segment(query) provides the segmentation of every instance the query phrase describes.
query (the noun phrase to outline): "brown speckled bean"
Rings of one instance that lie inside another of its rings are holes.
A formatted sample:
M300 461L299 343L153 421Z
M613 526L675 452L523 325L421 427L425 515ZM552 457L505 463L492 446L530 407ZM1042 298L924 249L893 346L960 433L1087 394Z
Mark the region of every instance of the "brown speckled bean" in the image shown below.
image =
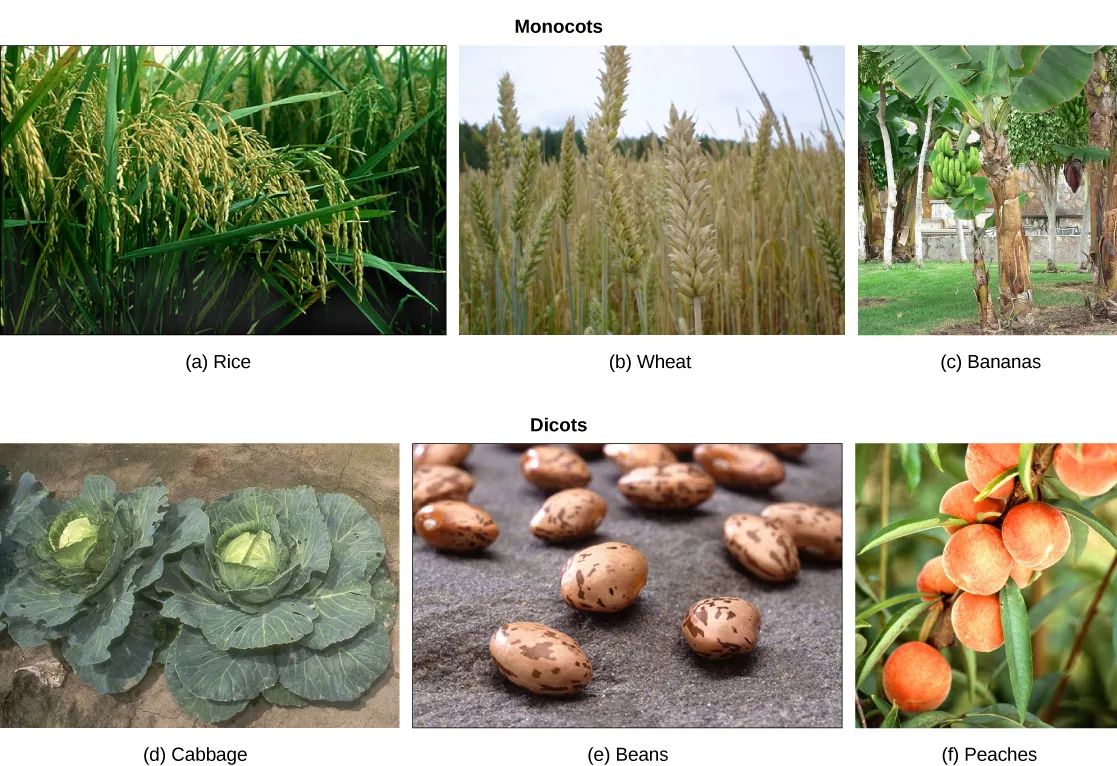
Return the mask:
M725 519L723 530L726 546L734 556L748 571L764 580L775 581L788 581L798 576L800 568L798 553L793 539L781 526L772 521L750 514L738 514Z
M609 542L586 548L569 558L563 568L560 579L560 590L564 602L579 610L595 612L614 612L622 610L634 602L646 582L648 567L645 557L635 548L620 542Z
M561 541L578 539L591 535L597 528L605 517L607 509L606 501L598 494L590 490L582 488L574 488L561 491L549 497L530 521L530 531L536 536L547 541Z
M809 444L761 444L760 446L782 458L789 459L795 459L800 457L805 453L808 448Z
M632 470L621 477L617 484L618 488L631 503L642 508L666 510L679 510L692 508L707 500L715 493L715 481L701 468L693 464L674 463L660 466L648 466Z
M460 469L450 466L430 465L417 467L413 474L413 514L426 505L441 500L449 500L466 501L475 484L470 474Z
M766 450L746 444L702 444L695 447L694 458L721 485L729 488L748 490L767 490L783 481L785 473L782 463L771 453Z
M525 479L539 488L548 491L555 491L571 488L584 487L589 484L591 477L589 467L583 459L571 450L555 446L536 446L525 451L520 460L521 471Z
M424 506L414 515L414 525L417 532L425 541L437 549L458 552L468 552L488 548L499 536L499 527L489 514L479 508L460 501L444 500Z
M458 466L465 460L472 448L472 444L413 444L413 467L425 465L439 465Z
M818 506L795 502L786 502L769 505L760 513L763 517L779 524L789 533L800 550L826 560L842 560L842 519L841 514L833 510Z
M604 448L604 454L615 462L622 472L627 472L639 467L672 464L678 462L674 453L663 444L606 444Z
M684 618L682 625L682 633L693 652L706 659L719 660L750 652L755 648L761 624L760 614L752 604L742 599L733 597L716 597L704 599L693 605Z
M489 648L492 659L498 670L511 682L535 694L554 696L566 696L575 694L584 688L592 678L592 665L576 641L567 634L539 623L519 622L502 625L491 638Z

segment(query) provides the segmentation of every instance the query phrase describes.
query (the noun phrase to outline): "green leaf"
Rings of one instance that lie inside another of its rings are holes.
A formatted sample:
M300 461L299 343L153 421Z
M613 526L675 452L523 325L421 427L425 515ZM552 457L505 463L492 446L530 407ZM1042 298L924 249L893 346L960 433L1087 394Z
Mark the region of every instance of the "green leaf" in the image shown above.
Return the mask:
M906 477L907 488L910 495L914 495L915 490L918 486L921 479L921 463L919 451L919 444L899 444L899 453L901 464Z
M882 722L881 728L895 728L896 726L899 713L899 709L897 705L894 704L888 714Z
M189 252L198 248L225 244L293 227L312 220L318 220L331 217L336 214L381 198L379 194L319 208L282 219L252 224L219 233L199 235L131 251L120 256L122 259L129 260L170 252Z
M306 102L328 98L340 94L340 89L317 93L307 93L280 99L265 103L245 107L230 111L226 117L226 121L237 121L242 118L273 107Z
M1068 499L1062 499L1051 504L1061 511L1082 522L1101 536L1117 551L1117 535L1092 513L1083 506Z
M265 652L228 652L217 649L208 643L199 631L186 626L170 648L167 668L173 670L185 689L192 695L216 702L233 702L253 699L277 682L278 674L272 654Z
M383 271L388 274L412 293L437 311L438 307L405 279L400 272L400 266L409 271L420 271L428 273L444 273L444 271L422 267L410 267L406 264L396 264L369 253L362 253L364 267ZM327 250L327 258L333 263L340 266L350 266L353 261L351 251L339 250Z
M381 567L377 571L372 581L371 588L371 595L376 605L377 621L386 631L391 631L397 620L399 601L399 590L390 580L386 567Z
M961 721L960 717L949 712L936 710L916 715L902 724L902 728L938 728L950 722Z
M100 695L121 693L134 687L145 677L152 663L157 644L155 626L158 619L157 611L145 605L138 605L133 609L131 620L119 639L110 646L108 659L99 664L85 665L75 662L73 653L68 649L64 651L66 659L82 681L96 690Z
M1036 496L1031 469L1034 449L1034 444L1028 443L1022 443L1019 450L1017 470L1020 481L1028 497L1032 501L1036 501Z
M922 594L917 592L902 594L892 597L878 603L856 615L856 620L861 621L876 613L901 603L922 598Z
M868 644L867 639L859 633L855 635L855 649L856 647L855 657L861 657L864 653Z
M905 610L894 615L874 641L858 665L856 685L859 688L882 657L884 653L912 622L935 602L922 602L913 605Z
M280 683L289 691L305 699L334 702L349 702L360 698L386 670L390 661L391 651L388 633L376 625L371 625L354 638L334 645L321 652L299 646L277 655Z
M967 689L971 702L975 700L977 685L977 667L976 652L968 647L962 646L963 656L966 669Z
M1093 56L1096 46L1046 46L1031 72L1020 80L1009 100L1010 107L1025 112L1044 112L1077 96L1084 86L1093 68Z
M340 270L337 266L327 260L327 275L359 310L380 334L391 334L391 329L377 311L372 306L366 293L362 298L358 298L356 287Z
M962 718L965 723L993 728L1051 728L1034 715L1026 714L1023 724L1016 716L1017 711L1012 705L1005 703L1000 703L971 711L963 714Z
M1015 582L1010 579L1000 593L1001 619L1005 640L1006 659L1012 688L1020 723L1024 723L1032 690L1033 676L1031 649L1031 631L1029 627L1027 608L1021 592Z
M974 502L978 502L987 498L999 487L1007 481L1016 477L1019 470L1017 466L1011 466L999 474L975 497Z
M942 466L937 444L925 444L923 445L932 462L940 472L945 472Z
M893 540L939 527L956 526L965 525L965 521L956 517L937 513L905 518L892 523L882 528L869 539L857 555L861 555L875 547Z
M0 137L0 149L7 150L12 144L18 134L55 85L62 77L80 51L80 46L70 46L66 51L39 80L9 121L4 127Z
M232 649L251 650L292 643L311 633L317 613L313 605L301 599L280 599L261 606L259 613L246 613L237 608L212 602L197 590L186 594L174 594L165 603L162 610L163 617L181 620L184 624L201 631L215 650L226 651ZM183 681L190 687L189 679Z
M263 698L271 704L286 707L300 708L305 707L309 704L307 700L301 698L287 690L280 685L277 685L263 692Z
M1068 517L1072 536L1071 555L1071 564L1077 564L1087 544L1089 535L1089 529L1085 523L1074 517Z
M241 713L249 703L248 699L225 702L220 702L204 698L194 694L187 690L180 680L174 665L169 664L164 667L164 672L169 692L177 704L188 714L203 721L210 723L218 723L229 719Z

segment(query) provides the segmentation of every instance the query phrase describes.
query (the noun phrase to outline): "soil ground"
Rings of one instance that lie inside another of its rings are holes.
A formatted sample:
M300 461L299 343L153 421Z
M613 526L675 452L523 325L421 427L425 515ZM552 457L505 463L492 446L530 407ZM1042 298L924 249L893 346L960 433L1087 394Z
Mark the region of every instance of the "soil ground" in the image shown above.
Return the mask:
M787 479L769 493L746 494L720 489L695 511L645 512L628 504L615 486L621 472L602 456L591 460L591 488L608 501L607 517L591 538L551 546L530 534L528 522L546 496L521 478L518 451L502 445L478 444L465 463L477 483L469 501L488 511L501 527L494 546L474 556L439 553L414 535L413 726L424 727L828 727L841 726L842 642L842 573L840 564L804 559L799 579L786 583L767 583L749 575L726 550L721 531L727 515L757 512L776 501L801 501L842 508L842 446L812 444L801 460L785 462ZM584 692L569 698L537 697L511 684L495 669L488 650L489 638L502 623L533 620L574 636L592 662L594 676ZM632 544L648 558L648 582L635 603L615 615L579 612L562 603L557 582L564 562L581 548L613 540ZM752 602L763 616L758 646L751 654L722 662L703 661L690 651L680 631L684 614L696 601L712 596L737 596Z
M208 501L244 487L281 488L307 484L319 491L347 493L368 510L380 526L387 549L386 563L393 581L399 583L399 454L397 445L0 445L0 462L16 476L28 470L61 499L78 494L84 475L103 474L113 479L122 492L162 479L169 489L172 503L193 496ZM182 712L171 698L159 665L154 665L141 684L124 694L100 696L70 672L58 690L44 686L28 673L15 673L17 669L52 657L50 647L21 649L6 634L0 635L0 727L208 727ZM399 727L399 626L391 633L393 658L389 669L365 696L350 705L313 705L300 709L280 708L257 699L240 715L221 726L242 727Z

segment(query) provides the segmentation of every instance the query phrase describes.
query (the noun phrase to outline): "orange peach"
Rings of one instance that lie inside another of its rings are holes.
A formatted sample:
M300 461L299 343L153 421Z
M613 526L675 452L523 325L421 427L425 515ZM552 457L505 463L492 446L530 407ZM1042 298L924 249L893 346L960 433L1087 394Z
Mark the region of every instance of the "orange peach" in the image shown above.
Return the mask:
M1071 542L1071 530L1068 522L1061 512L1044 502L1026 502L1012 508L1005 517L1001 531L1004 546L1015 561L1023 566L1040 570L1048 568L1058 562L1066 552Z
M1061 482L1069 489L1081 497L1092 497L1104 494L1117 485L1117 445L1109 444L1060 444L1055 451L1053 462L1056 474Z
M1001 621L1001 613L998 596L963 593L955 602L952 609L951 619L955 634L960 642L974 651L987 652L995 650L1004 644L1004 636Z
M979 494L993 480L1007 469L1018 464L1020 444L969 444L965 456L965 469L967 477ZM1009 497L1013 487L1013 482L1004 480L989 496L1002 499Z
M1008 580L1013 560L1002 541L1000 529L988 524L975 524L964 527L949 539L944 549L943 564L947 576L964 591L981 595L990 595L1000 590Z
M921 713L936 709L946 700L951 688L952 673L949 663L931 645L921 642L908 642L897 648L886 661L883 668L883 684L886 696L904 712Z
M957 586L947 577L942 562L943 556L939 555L926 562L919 574L916 582L917 590L922 593L951 595L958 590ZM924 596L922 600L927 601L934 600L934 596Z
M1002 512L1004 503L1000 500L991 497L975 502L975 498L980 492L968 481L957 483L944 494L940 504L940 513L963 519L969 524L979 523L978 514L998 513ZM954 535L962 526L946 526L947 535Z
M1010 573L1010 577L1017 585L1021 589L1028 587L1031 583L1034 570L1019 563L1014 560Z

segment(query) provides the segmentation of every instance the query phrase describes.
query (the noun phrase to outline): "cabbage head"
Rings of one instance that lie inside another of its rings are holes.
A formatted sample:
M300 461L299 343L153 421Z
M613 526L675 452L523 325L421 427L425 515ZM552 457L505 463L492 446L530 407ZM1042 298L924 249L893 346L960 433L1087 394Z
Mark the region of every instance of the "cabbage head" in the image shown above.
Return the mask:
M383 566L386 550L379 528L368 512L347 495L317 493L305 486L275 491L253 488L238 491L205 506L209 531L203 544L186 551L155 586L165 598L161 614L183 625L166 652L164 672L173 698L187 712L210 723L225 720L243 711L250 701L260 696L274 704L299 707L310 701L347 702L360 698L387 669L390 657L389 631L394 623L398 595Z
M65 659L77 675L101 694L122 692L136 685L147 672L163 633L157 605L144 595L163 574L165 558L205 540L206 526L200 500L189 500L180 505L169 505L166 488L159 484L119 494L113 481L103 476L86 476L80 495L64 503L54 500L30 474L24 474L3 517L3 561L13 564L2 605L12 638L23 647L33 647L58 639Z

